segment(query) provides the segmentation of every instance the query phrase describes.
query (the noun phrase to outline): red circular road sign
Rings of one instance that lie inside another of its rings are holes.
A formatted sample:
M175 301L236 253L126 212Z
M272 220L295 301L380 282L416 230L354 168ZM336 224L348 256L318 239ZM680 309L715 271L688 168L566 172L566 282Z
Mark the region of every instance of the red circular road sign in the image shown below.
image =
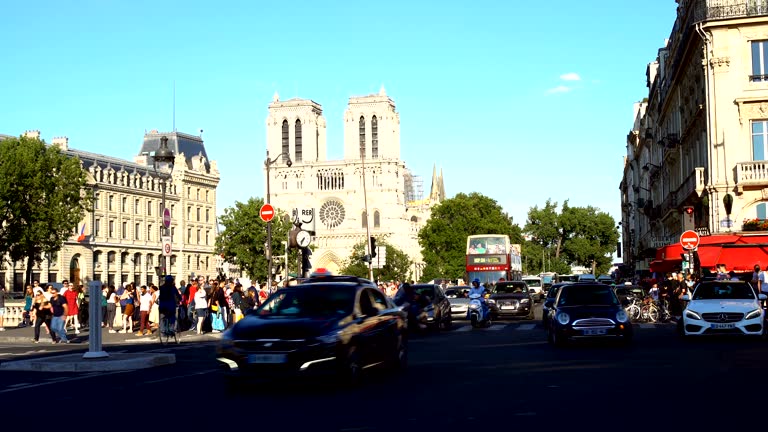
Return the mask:
M171 224L171 213L169 208L165 208L163 212L163 224L165 228L169 228Z
M699 234L692 230L688 230L683 233L680 238L680 242L683 249L690 250L697 248L700 242L700 238Z
M260 210L259 214L262 220L266 222L270 222L274 217L275 213L274 209L272 205L267 203L262 206Z

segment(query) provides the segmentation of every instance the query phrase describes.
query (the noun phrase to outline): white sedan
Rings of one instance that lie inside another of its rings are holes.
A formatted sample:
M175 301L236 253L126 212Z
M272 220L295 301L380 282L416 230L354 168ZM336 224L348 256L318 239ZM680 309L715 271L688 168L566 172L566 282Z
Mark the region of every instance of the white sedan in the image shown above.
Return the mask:
M761 301L767 298L765 294L756 295L754 290L749 283L741 281L703 281L695 287L691 296L685 295L682 300L689 302L683 313L682 334L686 336L703 335L738 335L761 336L765 335L764 322L764 312L761 306Z

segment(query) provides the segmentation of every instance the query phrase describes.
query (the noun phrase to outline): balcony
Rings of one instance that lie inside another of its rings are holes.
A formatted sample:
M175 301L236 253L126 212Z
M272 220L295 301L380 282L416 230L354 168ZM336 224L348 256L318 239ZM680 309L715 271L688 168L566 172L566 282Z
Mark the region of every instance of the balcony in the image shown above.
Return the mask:
M736 181L739 192L741 192L745 186L768 186L768 161L750 161L748 162L741 162L736 164Z
M726 19L731 19L760 16L768 15L768 0L700 0L695 3L695 22Z

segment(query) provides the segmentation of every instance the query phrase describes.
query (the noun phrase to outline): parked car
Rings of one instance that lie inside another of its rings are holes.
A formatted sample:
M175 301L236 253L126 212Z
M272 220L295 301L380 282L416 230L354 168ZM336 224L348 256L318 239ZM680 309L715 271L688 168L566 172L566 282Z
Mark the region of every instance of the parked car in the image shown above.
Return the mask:
M450 287L445 290L445 295L450 304L450 312L453 320L460 319L466 319L468 311L469 300L468 295L469 289L465 286L453 286L455 287Z
M420 299L417 307L407 309L409 322L414 322L421 326L435 330L440 329L450 329L452 326L451 304L440 286L436 284L415 284L411 286ZM406 294L402 286L398 290L393 298L395 305L402 306L407 303Z
M628 316L613 290L609 285L595 283L577 283L562 286L559 291L551 307L547 330L548 343L557 346L562 346L572 339L585 338L617 338L626 343L630 343L633 337L633 328Z
M505 281L497 283L490 294L488 301L492 315L495 319L507 317L523 317L530 320L534 319L534 302L531 291L525 282L517 281Z
M285 376L299 376L331 373L342 377L345 382L356 383L364 369L373 366L383 365L395 369L406 368L408 350L405 314L370 281L355 277L325 276L316 281L311 278L299 285L282 288L268 297L258 309L252 310L229 330L225 332L216 348L218 362L230 385L238 386L243 376L254 376L270 379L279 379Z
M750 283L742 281L713 281L703 281L694 287L692 295L683 295L683 301L689 301L683 313L681 330L683 337L711 335L733 335L762 337L766 334L764 324L764 312L760 303L768 298L765 294L756 295L755 291Z
M552 284L547 292L547 295L543 302L542 309L542 325L544 329L548 328L549 313L552 308L555 299L560 288L564 285L572 283L573 282L561 282Z

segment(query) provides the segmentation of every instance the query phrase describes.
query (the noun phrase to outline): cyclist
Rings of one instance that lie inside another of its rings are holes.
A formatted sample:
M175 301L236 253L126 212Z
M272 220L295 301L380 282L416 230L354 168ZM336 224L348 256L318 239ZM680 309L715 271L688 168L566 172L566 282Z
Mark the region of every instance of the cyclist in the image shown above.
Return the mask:
M164 317L167 317L167 323L172 328L161 328L160 332L175 332L175 326L177 309L176 309L181 300L181 295L174 282L174 276L166 274L163 285L160 286L158 299L160 319L161 324L165 323Z

